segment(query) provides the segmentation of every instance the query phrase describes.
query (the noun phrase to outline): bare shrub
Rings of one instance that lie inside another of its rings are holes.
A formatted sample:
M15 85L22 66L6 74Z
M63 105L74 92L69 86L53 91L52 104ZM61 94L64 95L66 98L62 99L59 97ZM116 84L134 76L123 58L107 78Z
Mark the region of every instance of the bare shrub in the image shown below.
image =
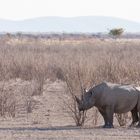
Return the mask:
M42 95L43 93L43 87L45 83L46 77L44 70L43 71L40 67L40 70L38 67L38 70L35 70L37 71L35 76L34 74L34 77L32 81L32 85L34 89L32 95L32 96L37 95Z
M34 90L33 91L32 96L42 95L43 93L43 88L45 80L41 78L37 79L35 79L34 82L32 82L33 85L31 86L34 86Z
M66 90L65 92L67 97L68 95L68 100L64 99L66 100L63 99L63 102L67 109L65 110L68 110L69 115L72 117L76 124L76 126L83 126L86 119L86 111L84 111L80 112L77 106L77 104L75 96L80 95L81 97L84 93L84 90L81 79L78 69L77 70L77 77L75 74L75 79L73 76L72 80L70 76L69 78L70 75L68 74L72 74L74 73L64 74L66 85ZM76 85L75 82L78 82ZM78 89L79 88L81 89Z
M95 107L94 107L90 109L86 112L86 118L84 123L85 127L86 125L89 126L97 126L100 122L100 114L97 108Z
M128 119L130 122L130 118L128 114L129 113L124 113L122 114L115 114L116 119L117 119L120 126L126 126L127 122L128 124Z
M86 118L86 111L80 112L77 107L77 105L75 99L74 99L70 97L70 99L66 101L65 100L67 99L63 99L63 103L65 106L65 108L63 109L67 110L68 113L71 118L72 116L72 118L74 121L77 127L78 126L83 126L85 122Z
M12 90L8 89L5 89L4 85L5 84L1 85L0 90L0 114L3 118L4 117L8 116L15 117L16 109L15 111L16 105L16 101L14 93L13 94Z
M39 81L34 80L30 81L20 80L22 79L15 79L17 80L12 80L4 81L4 85L3 82L0 82L0 115L3 117L7 116L16 117L21 115L21 116L27 113L32 113L33 110L36 106L37 101L33 98L34 95L38 96L42 94L43 90L43 85L41 81L41 88L40 90L40 85Z
M32 81L28 84L23 86L22 91L22 100L27 113L28 115L28 113L32 113L33 109L35 108L36 102L33 97L34 96L38 96L42 95L43 91L43 87L44 81L39 81L39 78L38 80L34 80Z
M95 110L94 108L92 118L93 124L92 122L93 126L96 126L98 123L99 116L99 112L96 108Z
M80 74L77 68L77 75L74 76L76 77L68 77L68 75L66 76L65 77L66 86L65 93L66 96L64 97L63 102L66 110L68 110L69 115L72 117L75 122L77 126L82 126L86 123L89 122L93 122L91 123L95 126L98 124L99 114L98 110L95 108L92 109L89 113L86 111L84 111L80 112L77 106L77 102L76 101L75 96L77 96L81 97L84 93L84 85L82 83L83 81L81 79L81 72ZM73 71L71 74L72 74L75 72Z

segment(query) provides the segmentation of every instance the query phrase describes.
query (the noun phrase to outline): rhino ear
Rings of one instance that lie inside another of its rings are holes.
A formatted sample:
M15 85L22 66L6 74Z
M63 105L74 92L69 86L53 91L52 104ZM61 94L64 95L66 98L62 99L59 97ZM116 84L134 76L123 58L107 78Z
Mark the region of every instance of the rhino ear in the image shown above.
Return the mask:
M81 102L79 98L75 96L75 98L78 104L82 103Z
M85 88L84 91L84 93L86 93L90 90Z

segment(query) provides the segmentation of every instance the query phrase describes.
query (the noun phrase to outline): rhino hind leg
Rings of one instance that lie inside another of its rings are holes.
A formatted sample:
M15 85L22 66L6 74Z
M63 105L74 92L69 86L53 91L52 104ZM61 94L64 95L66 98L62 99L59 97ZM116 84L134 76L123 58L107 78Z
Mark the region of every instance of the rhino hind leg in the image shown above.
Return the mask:
M137 127L140 128L140 110L138 111L139 117L139 119Z
M137 127L140 128L140 91L139 93L139 98L137 106L138 118L138 123Z
M131 127L136 125L136 124L139 120L137 108L136 106L132 111L131 109L132 118L132 122L130 126Z

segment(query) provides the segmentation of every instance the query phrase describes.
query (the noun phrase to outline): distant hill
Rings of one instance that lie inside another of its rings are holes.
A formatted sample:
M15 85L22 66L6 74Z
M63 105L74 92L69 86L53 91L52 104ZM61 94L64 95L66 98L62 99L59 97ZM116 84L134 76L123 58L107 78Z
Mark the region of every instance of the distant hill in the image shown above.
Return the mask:
M77 33L75 32L83 33L102 32L108 32L108 29L117 28L115 27L120 27L124 28L126 32L140 32L140 23L135 22L123 19L110 17L98 16L82 16L80 17L42 17L31 19L24 20L20 21L16 21L6 20L0 19L0 32L58 32Z

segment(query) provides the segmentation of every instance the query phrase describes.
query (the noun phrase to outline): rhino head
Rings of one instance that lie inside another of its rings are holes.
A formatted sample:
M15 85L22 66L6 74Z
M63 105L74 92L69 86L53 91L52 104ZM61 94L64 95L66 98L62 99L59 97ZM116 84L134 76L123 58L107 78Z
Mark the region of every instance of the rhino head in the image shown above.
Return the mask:
M94 91L90 90L86 92L84 92L84 93L81 97L81 99L79 99L79 98L75 96L76 102L77 102L79 111L82 111L87 110L94 106L94 101L95 103L94 99L95 100L93 93L93 92Z

